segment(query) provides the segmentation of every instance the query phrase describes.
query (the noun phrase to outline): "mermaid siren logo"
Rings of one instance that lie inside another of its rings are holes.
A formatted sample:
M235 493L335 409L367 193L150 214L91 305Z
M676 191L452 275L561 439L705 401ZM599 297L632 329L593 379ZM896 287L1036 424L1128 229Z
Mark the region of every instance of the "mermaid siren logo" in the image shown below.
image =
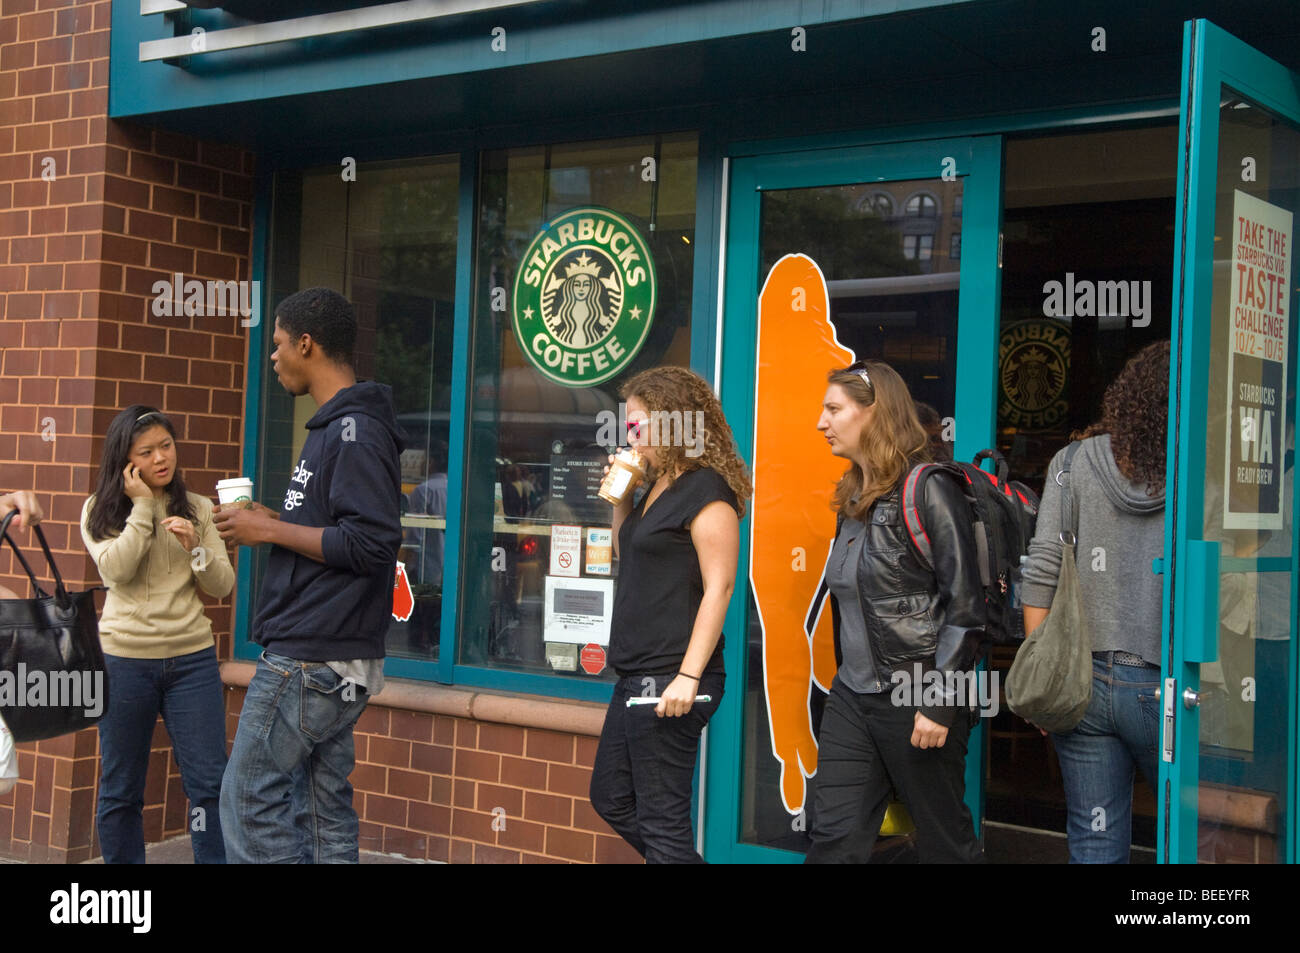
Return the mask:
M546 377L565 386L582 387L597 384L618 374L637 354L648 334L654 312L656 279L652 256L644 239L628 221L607 209L578 208L557 217L535 237L523 255L514 288L513 325L520 348L531 363Z

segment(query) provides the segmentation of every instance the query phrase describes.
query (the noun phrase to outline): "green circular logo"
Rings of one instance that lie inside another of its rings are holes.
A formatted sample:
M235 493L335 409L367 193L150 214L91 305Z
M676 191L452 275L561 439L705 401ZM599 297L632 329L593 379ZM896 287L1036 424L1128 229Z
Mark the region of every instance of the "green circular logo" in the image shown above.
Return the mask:
M626 219L607 209L589 207L570 210L554 219L535 236L522 257L513 292L513 326L521 350L545 377L568 387L592 386L614 377L633 360L648 335L656 300L656 278L652 256L642 236Z

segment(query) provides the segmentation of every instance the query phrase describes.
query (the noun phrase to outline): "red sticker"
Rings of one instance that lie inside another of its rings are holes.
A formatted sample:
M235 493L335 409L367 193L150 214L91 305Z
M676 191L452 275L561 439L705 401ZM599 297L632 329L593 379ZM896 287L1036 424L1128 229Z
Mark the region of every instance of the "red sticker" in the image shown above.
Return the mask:
M592 675L599 675L606 668L606 651L604 646L594 643L588 643L580 652L580 664L585 673Z

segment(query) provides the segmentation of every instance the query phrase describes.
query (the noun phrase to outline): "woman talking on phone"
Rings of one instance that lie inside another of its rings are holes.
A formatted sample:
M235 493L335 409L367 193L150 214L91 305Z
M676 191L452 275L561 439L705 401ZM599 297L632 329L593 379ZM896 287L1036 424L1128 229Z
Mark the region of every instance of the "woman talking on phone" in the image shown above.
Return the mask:
M850 462L833 493L833 503L841 518L825 573L831 594L839 666L822 717L814 792L815 811L807 863L867 863L893 789L909 810L915 825L919 862L982 862L984 858L963 798L966 744L970 726L968 699L925 692L919 707L910 682L919 673L960 674L974 667L983 633L983 597L970 511L955 480L937 474L925 482L917 505L921 522L932 544L933 568L923 563L908 535L901 509L901 488L913 465L928 461L928 440L904 380L887 364L868 360L831 373L817 427L826 437L831 453Z
M110 688L108 708L98 726L102 761L96 822L105 863L144 863L145 857L142 823L143 798L152 737L158 714L162 714L190 804L191 836L195 863L226 862L219 812L220 785L226 762L223 695L211 626L197 591L222 599L233 589L234 572L212 520L213 506L209 499L187 491L178 469L175 429L167 417L152 407L134 405L121 412L108 427L95 492L84 504L81 521L82 537L109 589L99 627Z
M612 529L619 570L608 656L618 676L594 761L590 793L593 809L650 863L704 863L694 844L690 812L693 773L702 730L720 703L724 687L722 625L734 586L739 548L739 519L753 490L716 396L703 378L680 367L659 367L639 373L624 385L630 444L640 452L647 468L645 497L633 508L631 492L613 510ZM627 707L628 698L658 698L656 703Z

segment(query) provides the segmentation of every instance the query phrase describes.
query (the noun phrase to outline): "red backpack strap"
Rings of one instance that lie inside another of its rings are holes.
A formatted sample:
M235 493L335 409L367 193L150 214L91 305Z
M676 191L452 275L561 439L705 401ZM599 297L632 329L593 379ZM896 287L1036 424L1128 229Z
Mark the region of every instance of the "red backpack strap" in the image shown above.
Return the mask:
M902 513L908 534L923 563L929 568L933 567L932 547L928 536L921 521L917 500L923 482L935 464L917 464L908 474L904 482L902 497Z

